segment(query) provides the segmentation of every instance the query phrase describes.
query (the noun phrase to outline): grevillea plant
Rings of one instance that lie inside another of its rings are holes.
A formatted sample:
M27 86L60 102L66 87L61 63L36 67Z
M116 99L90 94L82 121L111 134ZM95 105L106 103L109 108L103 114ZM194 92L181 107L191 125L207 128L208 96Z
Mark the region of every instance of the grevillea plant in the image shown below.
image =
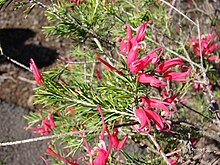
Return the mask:
M164 47L160 46L146 53L146 47L145 38L147 25L153 23L150 21L140 24L135 33L132 29L130 25L126 24L127 30L127 37L124 39L120 39L119 54L120 58L118 64L114 66L102 58L98 55L93 59L105 66L100 72L102 78L98 78L91 83L84 82L80 79L81 75L67 82L54 78L46 77L43 79L32 59L30 63L32 67L35 78L39 85L43 85L37 91L37 95L42 99L46 96L50 101L54 100L53 106L57 105L49 115L49 122L42 118L42 126L32 126L33 133L48 134L51 132L59 132L65 130L79 132L74 144L78 146L75 150L81 146L80 137L84 142L89 158L83 153L78 160L69 161L58 155L49 147L47 153L56 157L62 161L72 164L77 164L81 162L97 165L110 162L109 157L117 153L123 149L129 136L135 136L139 134L143 136L149 135L153 131L169 132L172 128L169 120L173 114L177 113L176 105L178 99L181 95L183 87L190 81L191 70L189 66L184 65L184 61L180 58L174 58L164 59ZM99 147L95 147L91 150L86 139L91 139L90 134L95 134L101 132L99 139ZM179 89L171 91L167 86L171 83L176 83ZM104 137L105 132L107 133L108 145L107 149L106 144ZM70 114L68 109L69 103L73 107ZM118 135L118 131L123 137L119 142ZM66 69L65 72L74 72L74 69ZM52 113L58 120L53 121ZM138 53L142 51L143 56ZM85 133L80 133L80 131L85 131ZM98 116L100 112L101 118ZM67 121L68 127L65 125Z
M192 132L193 124L188 128L184 122L187 117L187 104L192 97L190 92L192 84L197 84L197 88L205 90L211 91L207 82L209 78L201 65L193 61L189 55L182 55L183 49L177 53L168 48L166 44L155 42L158 40L152 30L153 26L160 25L152 13L152 21L144 12L146 4L153 5L151 1L124 2L112 1L78 1L72 0L68 2L59 2L50 7L36 1L30 2L45 8L47 17L57 26L45 26L45 31L51 35L67 36L77 41L74 51L74 57L67 58L60 56L60 62L56 68L41 74L34 62L31 58L30 65L38 86L35 90L36 98L36 104L43 104L42 108L26 117L29 121L28 129L34 134L47 135L56 135L56 139L50 143L46 151L46 155L41 156L46 164L57 162L61 164L65 163L74 165L83 164L99 165L114 164L178 164L184 163L184 157L186 145L181 144L181 138L191 142L187 135L197 136L198 132ZM214 30L211 34L194 37L187 43L192 46L192 52L202 59L219 62L219 55L212 55L213 51L217 49L217 43L218 35L214 37ZM133 145L140 147L138 151L143 154L136 154ZM209 117L204 117L209 119L215 115L213 111ZM191 108L192 112L202 113ZM153 7L156 11L158 3ZM162 23L163 16L159 17ZM212 94L210 91L211 100L213 100ZM51 160L52 156L56 160ZM205 84L201 85L204 80Z

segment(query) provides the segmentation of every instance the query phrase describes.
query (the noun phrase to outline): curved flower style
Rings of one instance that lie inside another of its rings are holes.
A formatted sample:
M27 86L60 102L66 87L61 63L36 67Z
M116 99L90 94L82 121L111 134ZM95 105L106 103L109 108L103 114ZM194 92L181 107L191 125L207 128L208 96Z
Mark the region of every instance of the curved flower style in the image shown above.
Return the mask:
M161 109L165 111L165 114L162 116L167 116L175 112L176 112L176 107L175 105L168 102L162 101L155 99L151 98L147 98L144 96L139 97L141 98L142 102L140 105L140 106L152 108ZM173 107L173 111L170 111L168 107L168 106L172 106Z
M39 86L42 86L42 83L44 80L40 72L35 63L33 59L31 57L30 62L30 67L34 75L36 81Z
M162 55L163 55L164 51L164 47L159 47L155 49L150 52L144 57L140 59L137 59L137 55L135 56L136 58L133 58L133 62L132 60L129 60L129 64L127 61L128 66L129 66L131 72L137 72L141 70L142 70L148 66L151 61L154 64L156 64L159 60ZM155 54L158 51L160 51L160 54L159 55ZM128 59L127 60L128 62Z
M76 163L72 162L61 156L54 152L51 148L47 148L46 150L46 154L47 153L53 156L58 158L60 160L68 164L73 165L79 165Z
M121 39L120 40L120 49L123 55L125 55L131 50L132 46L131 40L132 38L132 30L130 25L128 24L126 24L122 27L127 28L127 34L125 40Z
M121 75L123 75L123 73L114 67L104 60L97 55L96 54L96 59L103 63L105 65L110 69Z
M185 66L182 68L184 68L188 71L184 72L175 72L169 71L165 73L163 77L168 80L181 81L186 81L185 78L190 75L191 69L189 67Z
M138 81L141 83L149 83L150 85L158 88L163 86L167 86L167 83L157 79L156 78L145 73L141 73L139 74L138 75Z
M174 59L170 59L166 61L161 63L157 66L155 70L159 72L163 72L161 73L165 72L170 68L177 65L182 66L183 62L184 61L180 58L172 58Z
M152 24L152 23L151 19L150 21L142 23L137 29L136 37L135 35L131 40L132 44L138 43L144 40L144 39L146 35L146 29L147 29L146 25L148 24Z
M135 129L139 132L146 134L147 134L151 131L152 127L150 120L154 122L155 122L155 126L157 130L160 130L166 132L170 131L171 128L169 123L163 118L160 116L155 112L154 111L147 108L143 109L140 108L136 110L135 114L141 125L140 127L136 128ZM164 123L166 124L168 128L166 129L164 129L165 127ZM148 127L146 131L146 129L147 125Z

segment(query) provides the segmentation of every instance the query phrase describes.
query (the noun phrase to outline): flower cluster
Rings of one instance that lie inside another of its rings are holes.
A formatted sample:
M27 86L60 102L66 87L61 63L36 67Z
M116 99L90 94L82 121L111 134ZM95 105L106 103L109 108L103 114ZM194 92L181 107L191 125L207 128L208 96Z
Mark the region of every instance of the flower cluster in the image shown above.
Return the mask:
M214 37L215 33L213 29L211 34L205 34L195 37L193 37L191 38L192 42L188 42L189 45L192 45L194 53L198 56L200 57L202 54L202 57L207 59L209 61L215 61L216 63L219 62L219 57L215 55L211 55L218 49L218 44L216 42L219 36L219 34L218 34L215 36ZM200 49L199 38L200 36L201 48L201 52L200 54Z
M146 33L146 25L151 23L153 22L149 21L142 24L137 28L137 32L135 36L133 38L132 34L132 30L131 26L127 24L123 26L127 27L127 35L124 41L123 39L119 38L120 44L120 48L121 52L123 55L127 55L127 57L126 61L129 68L132 73L138 73L138 81L141 83L148 83L152 86L156 87L160 87L167 86L165 82L158 79L153 75L145 73L139 73L137 72L141 71L147 67L150 63L155 64L157 64L160 60L160 59L164 52L164 47L161 46L153 50L140 59L138 57L139 50L143 50L146 46L146 44L144 40ZM183 60L180 58L173 58L159 64L157 66L155 69L157 72L162 74L162 76L161 77L167 80L181 81L185 81L185 79L190 73L191 69L187 66L183 66ZM180 72L168 71L170 68L176 66L176 65L181 66L184 71L185 69L185 72ZM159 52L158 54L156 53Z
M163 62L159 63L160 59L164 53L164 47L161 46L151 51L142 58L138 58L138 54L140 50L144 50L146 48L146 44L144 41L146 33L146 25L152 23L151 20L140 25L137 29L136 35L134 37L132 34L132 27L128 24L123 25L127 30L127 34L125 39L117 38L120 43L120 50L123 55L126 56L126 62L130 71L133 75L137 75L139 83L148 84L153 87L160 88L168 86L166 81L173 81L180 82L184 84L187 80L186 81L186 77L190 75L191 71L190 67L183 65L183 60L180 58L171 58ZM161 94L165 100L161 101L153 98L147 98L143 95L140 99L143 101L136 110L135 115L137 119L141 125L139 128L135 127L136 130L142 133L149 133L151 129L151 121L154 121L156 124L156 129L163 131L170 131L170 125L163 117L171 114L176 111L175 98L179 96L180 92L176 94L170 95L171 96ZM96 58L110 69L123 76L125 76L123 72L114 67L107 62L102 59L97 55ZM156 65L154 71L149 73L145 72L144 69L151 63ZM171 68L176 66L178 66L185 71L181 72L172 71ZM156 109L160 109L165 112L161 114L157 111L153 111ZM173 111L171 112L168 107L172 107ZM146 130L147 125L148 125L148 129Z
M171 80L184 83L186 81L186 77L190 75L191 69L188 67L183 65L183 60L180 58L172 58L160 63L159 64L160 59L164 52L164 47L161 46L153 50L143 57L138 59L138 54L140 50L144 50L146 46L144 40L146 32L146 25L151 24L151 20L140 25L137 29L136 35L132 37L132 27L127 24L123 26L127 28L127 34L125 39L119 39L120 43L120 47L121 53L127 57L126 62L132 74L137 74L138 78L138 82L144 84L148 84L151 86L158 88L166 87L168 83L161 79L167 80ZM135 115L141 126L135 128L138 132L145 133L145 134L150 132L152 127L151 122L152 120L155 124L156 129L163 131L170 131L170 124L162 116L167 116L175 112L176 108L175 103L172 103L174 100L180 93L179 92L175 95L171 95L170 97L165 97L163 101L158 100L153 98L147 98L145 95L141 96L141 102L139 106L135 111ZM144 69L151 63L157 65L154 72L149 72L151 73L144 72ZM178 72L169 70L175 66L178 66L185 70L184 72ZM160 114L158 111L153 111L160 109L164 112ZM173 111L171 112L168 107L172 107Z

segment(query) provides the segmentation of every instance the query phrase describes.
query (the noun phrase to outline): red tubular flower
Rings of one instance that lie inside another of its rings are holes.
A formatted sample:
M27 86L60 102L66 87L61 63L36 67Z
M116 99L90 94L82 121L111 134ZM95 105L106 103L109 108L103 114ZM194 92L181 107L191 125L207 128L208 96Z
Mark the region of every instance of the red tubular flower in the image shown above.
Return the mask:
M173 158L168 158L169 163L172 165L177 165L177 161L172 159Z
M149 83L150 85L158 88L163 86L167 86L167 83L159 80L154 77L149 75L145 73L142 73L138 74L138 81L141 83Z
M52 114L50 112L48 115L48 120L44 119L46 118L42 119L42 123L41 125L43 126L37 126L32 129L34 129L32 133L40 134L42 135L46 135L50 134L51 130L56 127L55 126L55 125Z
M174 59L170 59L166 61L161 63L157 66L155 70L159 72L165 72L170 68L174 66L178 65L182 66L183 60L180 58L172 58Z
M98 110L101 116L102 124L102 131L100 135L99 146L100 147L94 147L93 150L91 150L88 143L83 135L79 132L78 133L82 138L86 146L86 147L92 161L92 157L96 152L97 154L95 160L94 160L89 164L94 165L106 165L109 155L113 146L113 145L112 141L111 136L108 129L106 125L105 126L104 118L101 107L99 106L97 106L97 110ZM109 143L108 150L104 141L104 132L106 131L108 135Z
M184 79L188 76L189 76L191 69L190 68L185 66L184 68L188 70L185 72L175 72L169 71L165 73L163 77L168 80L181 81L187 81Z
M128 134L126 135L125 135L121 141L119 143L117 148L119 151L123 149L126 142L128 138Z
M103 63L105 65L110 69L114 71L120 75L123 75L123 73L114 67L104 60L102 59L97 55L96 54L96 59Z
M218 63L220 59L219 58L218 56L210 56L206 59L208 59L208 61L216 61L214 62Z
M42 86L42 83L44 80L40 72L35 63L33 59L31 57L30 62L30 67L34 75L36 81L39 86Z
M145 111L148 117L149 118L156 123L156 129L166 132L170 131L171 128L169 123L163 118L160 116L155 112L149 109L145 109ZM164 129L164 122L168 127L165 131Z
M157 58L159 57L155 54L149 54L144 57L140 59L133 61L129 66L131 72L137 72L144 69L145 68L146 68L153 59Z
M68 164L73 165L78 165L78 164L70 161L66 159L54 152L51 148L47 148L46 151L47 153L53 156L58 158L60 160Z
M176 106L173 104L163 101L157 100L158 99L148 98L144 97L146 96L141 96L141 100L142 100L141 106L146 106L144 107L148 106L150 108L154 108L161 109L165 111L165 114L162 116L166 116L175 112L176 110ZM171 112L168 108L168 106L172 106L173 107L173 111Z
M98 148L95 150L94 149L94 153L95 151L98 152L98 154L96 158L92 163L92 165L106 165L108 156L107 153L108 152L104 149L102 148Z

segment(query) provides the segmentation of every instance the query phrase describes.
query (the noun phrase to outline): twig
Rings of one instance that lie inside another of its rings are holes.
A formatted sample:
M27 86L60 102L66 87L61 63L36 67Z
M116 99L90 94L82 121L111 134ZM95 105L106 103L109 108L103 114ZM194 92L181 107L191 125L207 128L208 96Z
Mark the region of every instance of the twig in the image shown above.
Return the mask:
M210 118L197 111L183 103L179 103L182 105L192 111L202 116L207 119L208 119L212 121L213 119Z
M17 61L4 54L2 48L0 44L0 55L4 57L11 62L18 66L22 67L22 68L31 72L32 72L30 68L25 66L26 65L24 65Z
M169 3L164 0L159 0L164 3L175 10L176 11L181 15L191 22L192 23L197 26L197 24L191 19L179 10L175 7Z
M152 135L148 134L149 137L154 144L157 149L160 153L167 165L171 165L168 159L164 153L161 149L159 145L155 139Z
M28 79L24 77L18 76L18 80L19 79L22 81L32 84L36 84L36 83L33 79L33 81Z
M69 136L76 134L79 134L76 132L68 132L68 133L53 135L45 136L41 137L33 138L22 140L12 142L8 142L0 143L0 147L9 146L28 143L39 141L50 139ZM80 132L84 132L86 131L82 131Z
M193 163L191 162L202 158L203 154L199 154L197 155L192 158L188 160L184 163L181 165L186 165L191 164Z
M170 18L172 14L173 8L170 8L169 12L168 13L168 18ZM174 6L175 6L176 0L173 0L171 5Z

